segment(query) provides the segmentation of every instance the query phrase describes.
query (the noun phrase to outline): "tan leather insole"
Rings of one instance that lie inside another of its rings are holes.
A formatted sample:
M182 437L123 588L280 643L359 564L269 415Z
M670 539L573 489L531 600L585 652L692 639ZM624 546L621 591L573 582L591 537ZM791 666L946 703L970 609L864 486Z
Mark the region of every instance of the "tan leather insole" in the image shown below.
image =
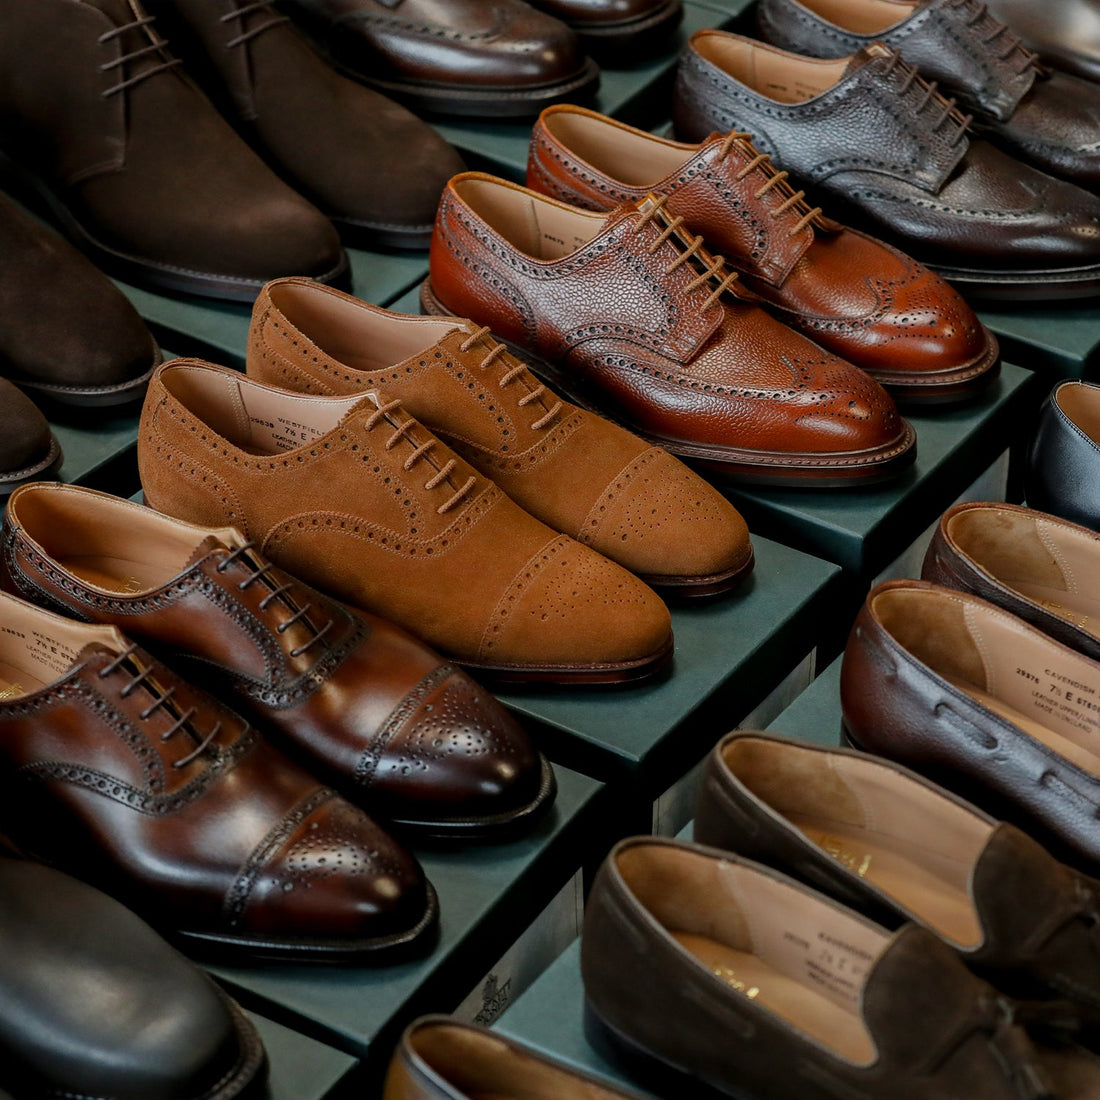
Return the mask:
M917 4L897 2L899 0L800 0L805 6L833 24L851 32L862 35L877 35L910 16Z
M1015 582L1013 586L1021 593L1060 617L1095 636L1100 637L1100 601L1092 598L1086 593L1069 591L1049 586L1024 582Z
M135 559L95 555L61 557L58 561L59 565L85 583L103 590L129 594L144 592L158 587L170 578L159 564Z
M710 970L745 995L783 1018L803 1032L856 1063L867 1063L875 1057L874 1046L861 1019L808 985L779 971L755 955L729 947L709 938L689 933L673 932L674 938Z
M30 691L37 690L45 686L48 681L43 679L28 667L19 666L0 659L0 700L11 699Z
M1095 388L1081 383L1068 382L1059 387L1055 394L1056 402L1071 422L1075 424L1095 443L1100 444L1100 395Z
M751 42L733 35L704 34L696 42L700 54L761 94L781 103L800 103L822 94L841 80L848 63L847 58L834 61L805 58Z

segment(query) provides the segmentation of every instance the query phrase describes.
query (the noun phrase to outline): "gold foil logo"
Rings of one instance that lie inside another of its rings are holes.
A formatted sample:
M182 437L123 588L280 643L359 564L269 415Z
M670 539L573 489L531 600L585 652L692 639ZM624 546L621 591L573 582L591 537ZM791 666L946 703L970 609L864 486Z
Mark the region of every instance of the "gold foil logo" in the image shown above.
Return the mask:
M712 972L730 986L750 999L756 999L759 995L760 991L759 987L749 985L737 977L733 970L725 966L715 966Z
M820 847L829 855L852 870L861 878L865 877L872 863L873 857L869 854L858 854L846 848L839 839L827 835L823 835L816 840Z
M0 686L0 700L7 700L24 694L24 688L19 683L13 683L5 686Z

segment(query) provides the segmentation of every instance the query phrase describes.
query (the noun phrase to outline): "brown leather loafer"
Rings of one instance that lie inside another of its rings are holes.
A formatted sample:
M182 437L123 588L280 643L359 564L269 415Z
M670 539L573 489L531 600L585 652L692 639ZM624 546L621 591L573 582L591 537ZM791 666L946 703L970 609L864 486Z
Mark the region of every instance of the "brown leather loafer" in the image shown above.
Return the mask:
M648 583L687 596L716 594L732 588L752 570L753 552L745 522L725 498L671 455L596 415L557 398L484 330L472 324L395 314L302 278L269 283L254 306L248 353L248 376L294 391L332 395L384 390L533 516L631 570Z
M509 1100L515 1096L527 1100L639 1100L634 1094L611 1089L594 1078L558 1063L502 1035L443 1016L427 1016L416 1021L406 1029L391 1061L382 1100Z
M632 65L657 53L666 53L676 48L676 29L682 20L683 10L681 0L529 0L532 6L564 22L577 33L585 50L604 65Z
M62 459L61 449L45 418L35 405L15 386L0 377L0 407L3 411L4 430L0 437L0 499L4 498L20 485L53 475L60 466Z
M581 107L561 106L544 110L532 134L527 176L528 187L580 207L608 211L625 202L639 202L649 193L668 196L667 210L723 254L744 284L780 320L866 372L901 401L938 403L966 399L985 388L999 373L999 343L954 289L938 276L894 248L824 217L753 147L748 134L715 135L698 145L681 144L641 131Z
M913 460L915 435L884 391L861 372L779 323L737 291L737 277L681 228L683 219L669 215L664 197L621 206L609 215L590 213L483 174L468 173L451 180L441 203L421 302L426 313L470 317L519 350L536 369L572 397L599 408L669 450L741 479L804 486L864 484L893 476Z
M809 59L729 32L697 31L680 61L674 114L677 134L684 140L702 141L715 131L743 130L752 133L756 144L801 183L827 194L837 216L897 245L951 281L966 294L1005 299L1042 300L1092 296L1100 292L1100 198L1068 182L1045 174L972 134L968 120L898 53L879 42L839 60Z
M1100 861L1100 666L990 603L968 594L919 581L892 581L872 589L855 623L843 657L841 688L845 730L854 746L911 766L1000 817L1012 819L1061 857L1068 852L1074 863Z
M173 929L193 948L226 951L234 962L250 958L362 962L412 948L422 942L436 920L436 900L416 861L366 816L294 765L227 707L184 682L111 627L75 623L0 593L0 771L3 829L21 849L41 860L79 874L162 927Z
M1100 949L1091 930L1100 902L1100 883L1061 864L1017 828L1001 823L902 767L849 750L831 749L752 731L731 733L716 746L706 762L694 832L696 842L733 851L804 880L889 928L913 920L927 927L998 988L1027 999L1074 1001L1089 1015L1100 1020Z
M1090 1096L1100 1089L1100 1061L1077 1046L1048 1048L1030 1039L1023 1023L1064 1017L1057 1007L1019 1006L970 973L954 952L924 928L909 924L894 934L772 870L723 852L672 840L641 837L623 841L611 852L597 876L586 908L581 954L590 1040L626 1063L661 1095L701 1097L795 1097L819 1100L1008 1100Z
M1032 507L1100 531L1100 385L1072 379L1055 386L1044 403L1040 413L1038 427L1029 453L1025 487L1027 503Z
M1094 594L1096 579L1100 572L1100 536L1091 530L1030 509L1001 502L972 502L954 506L941 519L923 561L922 578L933 583L971 593L1001 607L1090 658L1100 661L1100 602Z
M227 698L309 771L321 777L372 814L434 836L499 837L526 826L550 806L556 789L552 770L508 712L483 688L390 623L365 613L355 613L276 569L231 528L195 527L109 495L71 486L31 485L9 500L0 566L0 580L7 590L42 606L54 606L79 619L118 626L217 697Z
M338 68L388 94L397 96L419 111L492 118L534 115L546 105L592 94L599 83L597 66L584 56L576 33L564 24L518 0L446 0L320 0L289 0L288 8Z
M672 645L669 613L657 596L638 579L600 555L536 521L386 396L316 397L292 394L201 361L179 360L161 367L152 383L139 434L139 466L148 503L160 510L195 523L236 526L271 560L326 592L399 623L459 662L502 680L607 683L649 676L669 661Z
M327 281L343 278L348 263L333 225L314 207L287 186L240 139L192 83L137 0L8 0L0 5L0 70L7 76L0 90L0 161L45 204L67 234L102 269L144 287L251 301L265 280L282 275L301 274Z

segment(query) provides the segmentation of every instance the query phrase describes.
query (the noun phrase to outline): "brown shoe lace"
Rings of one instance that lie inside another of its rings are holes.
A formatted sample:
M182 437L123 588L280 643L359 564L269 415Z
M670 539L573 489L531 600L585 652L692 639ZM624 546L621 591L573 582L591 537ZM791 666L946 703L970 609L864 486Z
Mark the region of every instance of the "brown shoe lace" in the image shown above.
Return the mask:
M553 396L546 386L537 380L524 363L519 362L499 377L499 388L504 389L520 378L524 378L529 391L516 402L521 408L540 400L546 395ZM491 348L479 364L479 370L486 371L501 356L506 353L507 347L491 338L491 330L489 326L482 326L464 340L460 345L460 350L464 353L469 352L479 341L484 340ZM555 403L539 418L529 426L534 430L540 430L550 424L564 406L560 399L555 399Z
M243 30L235 37L225 43L225 49L232 49L249 41L273 27L289 21L288 17L277 12L273 6L273 0L235 0L235 9L221 16L218 21L224 25L234 20L243 21L247 16L263 12L271 17L248 30Z
M897 94L904 97L913 87L923 94L915 108L915 114L920 114L928 107L934 105L940 108L940 113L932 128L937 133L950 118L958 126L950 145L958 145L968 132L973 116L969 114L963 115L957 108L956 98L947 98L938 92L938 82L924 80L915 67L907 63L897 51L892 51L883 72L887 76L897 71L901 73L903 78Z
M112 29L100 35L97 40L99 44L105 44L132 30L140 30L148 28L147 33L149 44L123 52L117 59L99 66L100 72L107 72L124 66L128 63L148 55L168 50L168 41L151 29L155 17L142 15L127 23ZM182 64L181 59L166 55L159 63L123 80L100 93L102 98L108 98L154 75Z
M428 453L440 442L433 437L418 445L408 434L412 428L421 426L412 417L396 422L393 414L402 406L400 400L395 399L381 406L368 417L365 423L366 431L371 431L387 417L393 417L389 422L394 430L385 444L385 451L391 451L402 439L413 448L403 464L404 471L409 472L422 459L426 458L437 472L425 483L424 488L430 492L447 480L453 489L455 484L449 480L457 465L456 460L452 458L447 460L442 467L435 466ZM476 478L471 475L462 486L457 488L451 497L436 509L438 515L446 514L465 498L476 482Z
M141 685L153 696L153 702L140 713L139 718L145 722L159 709L163 708L176 720L159 738L165 743L182 730L187 730L197 743L193 751L173 763L173 769L182 769L195 760L210 747L221 731L223 725L219 719L208 734L202 735L194 726L192 721L198 712L196 707L192 706L181 712L171 700L176 690L174 685L165 692L153 677L153 667L145 664L136 654L137 646L132 644L99 671L98 676L102 680L119 670L130 673L131 678L120 691L122 699L127 698Z
M982 0L949 0L950 5L959 9L967 17L966 21L969 26L976 26L984 19L988 19L988 33L981 39L984 43L992 45L996 43L1002 48L998 56L1000 60L1007 61L1015 52L1019 51L1022 62L1018 70L1021 74L1029 68L1041 69L1038 56L1026 47L1022 39L1005 24L997 20L988 10L988 5Z
M666 242L677 254L677 258L665 268L665 273L669 275L694 258L704 269L686 285L685 291L689 293L713 280L717 280L717 284L703 303L701 310L705 312L718 302L723 294L735 284L739 277L737 272L726 270L724 257L710 254L703 246L704 240L702 236L692 237L683 230L684 218L680 216L670 216L665 209L668 199L668 195L656 196L651 193L647 198L650 209L643 211L635 230L640 231L646 225L658 219L664 227L646 249L653 256ZM677 235L685 247L682 251L670 242L673 235Z
M734 177L739 182L758 169L763 171L767 180L754 194L754 199L761 200L773 189L779 188L779 193L788 196L770 212L770 218L777 219L790 210L801 213L800 219L786 234L791 238L813 223L820 223L823 213L822 208L809 206L805 199L805 192L801 190L795 191L788 182L789 172L775 169L771 162L770 155L757 150L752 143L752 136L747 133L733 131L725 138L719 153L720 159L725 159L736 144L751 159Z
M270 604L277 599L281 599L285 607L292 612L291 617L276 627L278 634L283 635L293 624L304 620L313 634L306 643L290 650L290 656L296 659L322 640L334 625L330 618L319 630L308 618L313 603L307 603L301 606L288 594L296 587L292 582L280 584L269 577L265 583L272 587L258 605L260 611L266 611ZM243 592L275 568L273 563L265 560L255 549L255 544L250 541L231 551L216 567L216 572L224 574L234 562L239 561L251 570L250 574L236 586Z

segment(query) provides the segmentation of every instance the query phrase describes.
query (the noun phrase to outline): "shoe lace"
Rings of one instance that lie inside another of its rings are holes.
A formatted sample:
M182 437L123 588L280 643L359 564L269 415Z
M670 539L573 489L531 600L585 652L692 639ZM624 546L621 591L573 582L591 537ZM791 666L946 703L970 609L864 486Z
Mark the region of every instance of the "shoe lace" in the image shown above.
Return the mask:
M394 430L385 443L385 450L390 451L403 440L413 448L403 464L404 471L409 472L423 459L428 458L430 451L440 442L435 437L430 438L418 445L408 433L420 424L410 417L398 422L394 413L401 408L401 400L395 399L382 405L366 419L365 428L369 432L386 420ZM440 467L435 467L436 472L424 485L425 490L432 491L446 481L454 488L450 478L457 465L455 458L450 458ZM435 510L441 515L450 511L466 497L476 482L476 477L470 476L464 484L456 489L452 496ZM430 457L428 462L434 466Z
M148 44L126 50L117 58L98 67L104 73L120 68L133 61L149 55L167 50L169 42L152 29L154 17L147 15L140 15L130 22L116 27L100 35L97 40L101 44L106 44L132 30L147 30ZM159 63L121 80L101 93L101 98L108 98L156 74L183 64L181 59L165 54Z
M789 172L776 169L771 163L770 155L759 151L752 144L751 134L734 131L727 135L719 152L719 159L725 159L736 145L750 159L734 176L739 183L756 170L761 170L766 177L765 183L754 192L754 198L759 201L774 189L779 188L778 193L786 195L785 199L770 212L770 218L777 219L792 210L801 214L800 220L788 231L787 237L793 237L813 223L820 223L823 216L822 208L809 206L803 190L795 191L788 182Z
M278 634L282 635L297 622L304 621L313 633L305 643L290 650L290 657L297 658L322 641L335 624L331 618L319 629L307 618L314 604L309 603L299 606L288 594L296 587L292 581L280 584L276 578L268 578L266 583L272 586L270 591L258 604L260 611L266 611L273 601L280 599L288 609L292 611L292 616L276 627ZM273 563L265 560L256 552L254 543L249 541L232 550L216 567L217 573L225 573L234 563L239 561L251 570L248 576L237 584L238 589L244 591L263 578L275 567Z
M520 378L525 378L529 391L516 402L519 407L524 407L542 399L546 395L553 397L547 387L537 380L524 363L518 362L501 376L498 383L500 388L504 389ZM488 370L496 360L506 353L507 349L504 345L491 339L491 330L489 326L481 326L461 343L460 350L464 353L469 352L478 342L484 340L491 348L479 364L479 370L484 371ZM564 406L560 399L555 399L555 403L544 414L531 424L532 430L540 430L550 424Z
M208 734L202 735L194 726L192 721L199 711L193 705L180 712L172 701L176 690L175 685L164 691L153 677L154 667L144 663L136 654L137 646L132 644L99 671L98 675L101 680L120 670L129 673L131 677L119 693L123 699L128 698L138 687L143 686L153 697L153 702L140 713L139 718L145 722L159 709L164 708L176 721L161 735L160 740L165 743L182 730L187 730L197 742L196 747L189 753L172 764L173 769L182 769L199 757L210 747L221 731L222 723L219 719Z
M716 284L702 305L701 311L705 312L718 303L723 293L730 289L739 279L738 273L726 270L724 256L710 254L703 246L703 236L692 237L683 230L684 218L680 216L670 216L665 208L668 200L668 195L657 196L650 194L647 198L649 208L643 212L636 226L636 232L651 222L660 223L663 227L647 248L649 254L654 255L666 243L677 253L676 259L666 267L665 274L670 275L693 258L703 267L698 276L687 284L685 291L689 293L709 282L716 281ZM683 250L672 244L670 239L676 234L684 246Z
M987 33L981 38L984 43L1000 47L999 59L1007 62L1018 50L1022 62L1017 71L1022 73L1031 68L1041 69L1038 56L1025 45L1022 39L1005 24L999 21L989 12L987 3L982 0L948 0L951 6L959 9L966 18L967 25L975 27L985 19L987 23Z
M933 125L932 130L937 133L949 119L956 123L957 129L951 141L952 146L959 144L968 132L973 115L963 114L957 109L955 98L947 98L938 92L938 82L924 80L915 67L907 63L898 52L892 51L883 72L888 76L897 71L902 75L902 81L897 90L898 96L904 96L912 89L916 89L921 98L915 109L917 115L933 104L941 110Z
M265 13L271 17L250 28L241 30L236 36L225 43L225 49L231 49L244 44L273 27L289 21L288 17L277 12L273 6L273 0L235 0L235 9L219 17L219 23L227 24L234 20L242 20L240 27L244 27L243 20L252 14Z

